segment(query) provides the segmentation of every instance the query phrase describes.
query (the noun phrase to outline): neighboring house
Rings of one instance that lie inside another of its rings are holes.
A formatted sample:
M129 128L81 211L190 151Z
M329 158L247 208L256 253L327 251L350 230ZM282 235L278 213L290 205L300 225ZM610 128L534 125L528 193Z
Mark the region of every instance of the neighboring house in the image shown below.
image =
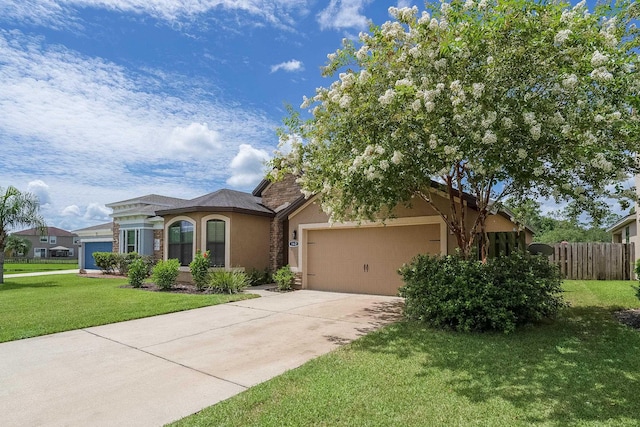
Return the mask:
M12 234L25 238L30 241L32 248L29 254L24 254L28 258L43 258L66 259L77 259L78 255L77 250L79 246L79 237L74 233L55 227L45 227L44 229L34 228L13 233Z
M111 222L72 231L79 236L80 244L78 256L78 264L80 269L88 270L89 269L97 269L93 255L94 252L112 252L113 248L113 223Z
M637 212L640 208L640 204L636 202L635 212L621 219L606 230L612 234L612 243L634 243L635 263L640 259L640 236L638 232L640 229L640 217ZM640 198L640 175L635 177L636 189Z
M279 182L262 181L251 194L232 190L224 189L190 200L173 199L155 195L109 204L114 209L113 246L115 252L128 252L131 248L143 254L153 241L153 255L158 259L178 258L184 271L197 251L211 250L212 265L225 268L276 269L288 263L297 275L299 284L306 289L393 295L402 284L397 269L420 253L447 254L455 252L456 241L439 215L423 201L415 200L411 208L399 206L394 210L394 218L383 223L330 223L327 215L321 210L316 198L305 199L292 175ZM487 233L518 234L518 227L504 211L487 218ZM470 224L475 220L475 201L467 197L467 218ZM443 195L433 196L445 213L449 208L449 200ZM527 228L524 232L526 243L531 242L532 234Z

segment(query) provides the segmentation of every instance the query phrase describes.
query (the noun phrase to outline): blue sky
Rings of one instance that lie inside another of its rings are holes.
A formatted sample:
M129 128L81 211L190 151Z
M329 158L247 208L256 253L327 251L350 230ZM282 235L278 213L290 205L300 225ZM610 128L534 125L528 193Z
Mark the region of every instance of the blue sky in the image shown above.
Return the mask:
M330 84L321 78L320 68L326 61L326 55L340 47L342 37L355 37L371 20L379 24L388 19L387 7L399 3L358 0L315 1L311 0L0 0L0 140L3 148L0 158L0 186L12 185L39 195L47 224L71 230L110 220L105 204L151 193L191 198L225 187L250 191L264 175L263 162L271 156L278 143L275 130L285 115L284 104L300 105L303 95L313 95L317 86Z
M313 96L316 87L331 84L319 74L328 54L339 48L343 37L354 37L372 22L379 25L388 20L388 6L410 6L410 1L337 0L0 0L0 186L12 185L39 195L47 224L71 230L111 220L104 204L152 193L189 199L224 187L251 191L264 175L264 163L277 147L276 129L285 115L284 103L300 106L303 95Z

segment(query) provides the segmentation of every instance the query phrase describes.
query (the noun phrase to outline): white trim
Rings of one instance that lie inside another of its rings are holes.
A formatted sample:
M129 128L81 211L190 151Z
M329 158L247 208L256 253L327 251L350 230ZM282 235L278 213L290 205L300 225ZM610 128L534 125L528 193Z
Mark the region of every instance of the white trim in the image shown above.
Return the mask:
M173 223L180 221L184 221L188 222L193 225L194 229L193 239L192 246L192 256L195 256L196 250L196 242L197 240L196 235L197 225L195 220L187 216L179 216L174 218L169 222L165 225L163 232L163 260L168 260L168 244L169 246L168 230Z
M113 237L97 237L93 238L81 238L80 240L80 244L86 243L103 242L113 242Z
M298 225L298 235L300 242L298 249L298 258L300 265L291 271L298 273L306 271L307 261L307 251L303 249L307 247L308 231L331 229L375 228L386 227L438 224L440 227L440 251L442 255L446 255L448 250L448 236L446 223L440 215L433 215L431 216L405 217L403 218L390 219L383 222L379 221L375 222L368 221L360 223L356 222L331 223L311 223ZM302 275L302 288L307 289L307 278L305 274Z
M230 259L231 249L231 239L230 235L231 225L231 218L229 217L217 214L211 214L202 218L201 223L201 250L205 250L207 243L207 221L212 220L222 220L225 224L225 268L229 268L231 265Z

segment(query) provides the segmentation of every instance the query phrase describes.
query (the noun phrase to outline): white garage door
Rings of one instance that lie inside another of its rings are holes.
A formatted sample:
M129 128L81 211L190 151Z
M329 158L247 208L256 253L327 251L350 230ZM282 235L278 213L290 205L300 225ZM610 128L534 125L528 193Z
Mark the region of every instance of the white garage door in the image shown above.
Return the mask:
M419 253L440 253L440 225L436 224L418 225L309 230L307 236L307 288L311 289L342 292L395 295L402 282L397 270Z

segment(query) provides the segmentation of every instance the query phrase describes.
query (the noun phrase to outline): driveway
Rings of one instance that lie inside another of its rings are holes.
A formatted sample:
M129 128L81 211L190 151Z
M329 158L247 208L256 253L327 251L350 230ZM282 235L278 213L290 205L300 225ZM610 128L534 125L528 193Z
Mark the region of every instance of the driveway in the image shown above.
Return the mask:
M16 341L0 344L0 426L30 426L47 425L82 426L95 425L158 426L179 419L241 392L252 386L297 367L312 359L399 318L402 299L393 297L334 293L304 290L283 294L260 290L261 298Z

